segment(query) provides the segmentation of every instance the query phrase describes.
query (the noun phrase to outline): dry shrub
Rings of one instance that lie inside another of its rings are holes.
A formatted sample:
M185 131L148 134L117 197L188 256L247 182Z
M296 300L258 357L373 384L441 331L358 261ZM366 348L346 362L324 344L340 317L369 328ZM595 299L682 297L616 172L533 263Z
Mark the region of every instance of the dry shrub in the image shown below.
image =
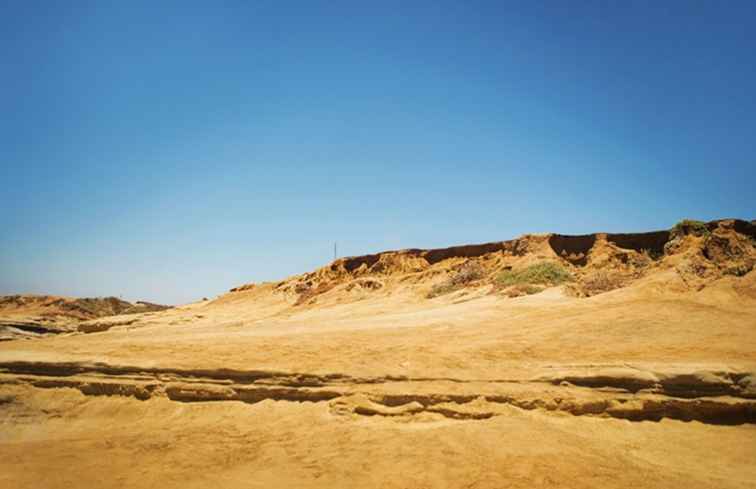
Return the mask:
M314 300L315 297L328 291L334 288L338 284L335 282L321 282L315 287L302 284L298 284L295 288L299 295L294 305L296 306L303 305Z
M482 279L485 275L485 272L483 268L478 262L473 261L469 261L464 263L453 277L451 277L451 283L458 286L465 285L474 281Z
M350 283L346 286L346 290L350 291L358 287L362 289L373 290L377 290L381 289L384 285L382 282L371 278L362 278L354 281Z
M467 261L461 266L455 274L444 281L433 286L426 296L428 298L432 298L450 293L485 277L485 271L479 263L474 261Z
M528 284L520 284L508 288L504 293L508 297L513 298L522 296L535 294L541 292L544 288Z
M625 283L624 277L618 273L614 273L604 270L598 270L582 278L579 283L572 291L575 295L589 297L623 287Z
M738 277L742 277L748 274L754 267L754 263L747 262L726 268L723 273L726 275L732 275Z

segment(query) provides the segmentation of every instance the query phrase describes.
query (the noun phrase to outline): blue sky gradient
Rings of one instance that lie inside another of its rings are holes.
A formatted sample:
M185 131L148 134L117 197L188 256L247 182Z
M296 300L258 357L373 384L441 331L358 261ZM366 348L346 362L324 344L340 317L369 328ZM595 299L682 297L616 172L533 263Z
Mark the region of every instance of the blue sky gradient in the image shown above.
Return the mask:
M756 217L756 2L503 2L5 2L0 3L0 105L0 181L0 293L49 293L80 296L121 295L125 298L180 303L214 295L243 282L278 279L328 263L336 239L342 254L353 255L407 247L433 247L508 239L527 232L635 231L667 228L682 218Z

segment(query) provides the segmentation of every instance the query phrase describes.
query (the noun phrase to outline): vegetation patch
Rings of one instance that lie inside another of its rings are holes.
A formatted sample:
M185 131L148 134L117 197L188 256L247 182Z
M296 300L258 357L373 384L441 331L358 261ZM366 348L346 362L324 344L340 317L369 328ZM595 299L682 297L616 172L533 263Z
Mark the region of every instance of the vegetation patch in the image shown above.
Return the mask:
M544 289L538 286L529 284L520 284L508 288L504 294L509 297L512 298L539 293Z
M515 285L558 285L572 280L572 275L564 267L557 263L553 262L540 262L519 270L505 270L498 275L495 280L495 284L500 287L507 287Z
M307 284L298 284L294 289L300 294L293 306L299 306L307 304L311 304L315 302L317 296L325 293L334 288L338 284L335 282L322 282L314 286Z
M754 267L754 263L744 263L740 264L726 268L724 271L724 275L730 275L738 277L742 277L748 274Z
M460 289L473 282L481 279L485 277L485 271L481 265L474 261L468 261L463 264L455 274L444 281L433 286L426 296L428 298L432 298L447 294Z
M711 233L706 223L702 221L685 219L675 224L671 231L674 236L684 236L682 235L692 234L696 236L709 236Z
M637 265L641 266L645 266L649 265L653 261L657 261L664 257L664 252L663 248L660 250L649 249L643 248L640 252L643 261Z
M578 297L588 297L624 287L626 283L626 278L620 274L611 272L604 270L599 270L583 277L578 283L569 285L568 293Z

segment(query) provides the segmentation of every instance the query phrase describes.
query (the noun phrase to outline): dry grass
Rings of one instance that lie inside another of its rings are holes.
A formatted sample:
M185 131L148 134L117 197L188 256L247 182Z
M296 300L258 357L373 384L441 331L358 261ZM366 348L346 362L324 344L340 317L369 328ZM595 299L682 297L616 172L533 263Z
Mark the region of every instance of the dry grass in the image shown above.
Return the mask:
M426 296L428 298L432 298L447 294L460 289L469 284L485 277L485 271L481 265L474 261L468 261L463 264L457 272L446 280L433 286Z
M296 302L295 301L294 306L299 306L314 302L315 298L319 295L327 292L334 288L337 284L336 282L322 282L315 286L303 287L299 290L299 295Z
M585 277L582 281L582 285L586 295L590 296L617 289L625 285L623 277L618 274L609 272L604 270L599 270Z
M527 284L520 284L508 288L503 294L511 298L519 297L527 295L532 295L541 292L544 288L533 285Z
M569 285L567 289L568 294L577 297L589 297L614 290L625 286L628 278L619 273L603 270L598 270L583 277L575 283Z

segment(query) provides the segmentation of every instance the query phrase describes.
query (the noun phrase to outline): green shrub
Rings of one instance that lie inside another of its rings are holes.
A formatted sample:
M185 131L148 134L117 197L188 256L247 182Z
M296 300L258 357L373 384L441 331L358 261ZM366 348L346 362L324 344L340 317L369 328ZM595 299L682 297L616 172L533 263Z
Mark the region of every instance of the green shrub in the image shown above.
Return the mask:
M500 273L496 278L496 284L502 287L521 284L530 284L557 285L572 280L571 274L563 267L559 264L554 262L541 262L529 266L520 270L506 270Z
M698 236L707 236L711 234L705 222L696 220L684 219L676 224L672 229L672 234L676 236L691 234Z

